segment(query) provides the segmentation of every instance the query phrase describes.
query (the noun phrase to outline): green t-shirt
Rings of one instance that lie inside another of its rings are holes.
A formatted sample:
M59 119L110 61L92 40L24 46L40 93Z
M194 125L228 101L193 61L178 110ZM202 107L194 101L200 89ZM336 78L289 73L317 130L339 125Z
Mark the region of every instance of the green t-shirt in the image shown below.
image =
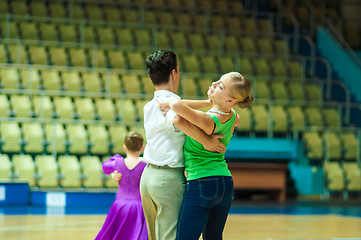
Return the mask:
M187 180L192 180L210 176L231 176L229 169L224 157L224 153L216 153L205 150L202 144L191 138L187 136L184 145L185 169L187 173ZM206 113L211 116L216 125L216 134L225 134L225 137L220 139L221 142L226 146L227 146L232 136L232 128L234 124L236 118L236 114L232 109L233 115L229 120L222 124L216 116L208 112Z

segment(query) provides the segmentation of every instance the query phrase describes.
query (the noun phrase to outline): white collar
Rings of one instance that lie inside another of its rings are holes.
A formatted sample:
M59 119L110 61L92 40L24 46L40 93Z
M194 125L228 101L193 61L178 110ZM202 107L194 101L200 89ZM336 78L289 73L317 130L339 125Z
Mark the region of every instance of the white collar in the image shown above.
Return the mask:
M176 94L170 91L166 90L158 90L154 92L154 98L165 97L165 96L168 97L173 97L179 99L181 98Z

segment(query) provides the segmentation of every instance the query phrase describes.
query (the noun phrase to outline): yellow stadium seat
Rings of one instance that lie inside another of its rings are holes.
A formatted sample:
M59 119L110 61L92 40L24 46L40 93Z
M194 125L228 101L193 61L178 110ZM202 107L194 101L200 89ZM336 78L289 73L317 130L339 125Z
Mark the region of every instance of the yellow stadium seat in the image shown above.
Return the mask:
M182 59L182 66L184 66L186 71L190 73L200 73L201 71L200 63L198 57L195 55L183 55L181 59Z
M141 76L141 80L143 87L143 88L146 94L153 95L153 94L155 90L154 86L149 76L147 75L143 75Z
M307 96L308 99L312 101L321 101L322 99L322 94L320 86L316 84L307 84L305 87L306 92Z
M236 68L235 60L233 56L222 56L224 57L219 57L219 61L220 71L222 74L234 71L236 71L237 66Z
M20 73L22 80L22 85L23 85L25 89L32 89L36 90L39 89L42 84L41 82L41 78L39 72L39 70L35 69L22 69L21 68Z
M29 51L29 55L31 60L29 61L33 64L40 65L47 65L48 63L48 58L47 53L45 47L39 46L30 46L28 47Z
M209 88L212 84L213 80L208 78L199 78L198 81L199 91L199 95L203 96L207 96L207 91L208 93Z
M256 72L255 71L251 62L249 58L240 58L239 60L239 64L238 68L240 73L246 76L248 75L252 75Z
M168 35L167 31L162 31L160 30L156 32L156 36L155 45L157 49L170 49L171 46L170 41L170 37Z
M74 115L74 107L72 101L70 97L66 97L55 96L54 98L53 96L53 101L55 108L56 115L61 119L73 119Z
M105 73L107 74L102 74L102 76L104 83L104 87L107 92L110 91L108 92L114 93L118 93L122 92L123 89L122 88L121 81L119 77L119 74L113 73Z
M200 55L200 60L202 65L202 69L204 73L217 73L219 72L218 67L218 62L216 57L207 55L209 56L202 55L201 57Z
M172 43L173 48L178 50L179 49L186 49L188 48L187 44L186 33L182 32L175 32L171 34L170 33L169 37Z
M24 122L23 124L22 122L22 127L25 145L25 152L30 153L40 153L44 152L44 134L43 129L40 123L34 122Z
M225 51L229 52L230 53L236 52L240 51L239 41L236 36L232 35L226 35L224 41L224 45Z
M307 120L310 126L323 126L323 118L321 114L322 114L321 109L320 109L317 107L306 107L305 110L304 110L307 117Z
M24 1L18 0L14 0L8 3L11 5L12 13L12 14L17 15L24 15L22 16L30 15L28 11L27 3Z
M75 91L77 92L82 90L82 84L81 79L78 72L72 71L63 71L61 73L63 81L63 85L66 91Z
M41 37L43 41L58 41L58 33L55 24L45 23L40 23L39 26Z
M109 62L112 68L121 69L126 69L127 67L127 66L124 54L122 51L110 51L108 52L109 58Z
M80 158L80 162L82 166L84 178L83 183L84 187L89 188L98 188L103 186L102 170L102 166L99 157L95 156L83 156Z
M181 79L180 84L181 90L181 94L184 96L194 97L197 96L197 87L196 80L192 78L188 77Z
M56 91L61 89L62 85L60 76L58 71L56 70L41 70L41 73L43 85L46 90L54 90Z
M140 121L143 121L144 117L144 113L143 109L146 103L147 103L151 100L149 99L136 99L135 101L137 109L138 115L137 113L138 117L139 115Z
M60 173L62 177L60 180L60 183L63 188L74 187L81 187L81 171L79 162L76 156L71 155L67 156L63 155L58 157L58 161L59 165Z
M277 133L286 133L288 130L288 117L285 110L283 106L272 106L271 108L273 124L273 131Z
M283 60L279 59L275 60L270 61L271 66L275 77L276 79L285 80L288 75L287 71L286 64Z
M116 120L115 107L113 102L112 99L108 98L103 98L105 99L100 98L96 98L95 100L95 104L99 118L102 120L108 121L112 121Z
M341 117L335 108L326 108L328 109L323 109L323 116L324 114L325 123L330 127L340 127L341 125Z
M103 88L103 86L99 73L95 72L83 72L82 75L84 86L85 90L89 92L101 92Z
M85 9L86 15L88 20L101 21L103 20L103 17L102 8L95 4L88 3L85 5Z
M28 4L30 4L31 14L33 16L42 17L46 17L48 16L47 11L46 4L43 3L45 2L37 2L33 1Z
M206 47L205 41L202 34L200 33L192 33L188 35L190 46L191 49L195 51L196 50L205 50L205 45Z
M137 115L136 107L134 104L132 99L116 99L116 105L117 111L120 117L121 121L126 122L132 122L136 121L138 116Z
M37 185L42 188L54 188L58 187L59 183L58 174L58 166L55 157L52 155L37 155L35 158L35 162L37 166L39 178L38 177Z
M251 110L253 114L255 123L254 128L255 131L258 132L263 132L263 133L267 132L268 128L268 122L269 120L268 111L264 105L256 105L252 106Z
M304 100L305 96L305 92L304 85L302 83L298 82L292 82L288 84L289 94L290 92L290 98L293 100Z
M75 18L73 19L77 19L81 20L85 19L85 12L83 7L82 4L78 3L73 3L72 16L69 16Z
M148 48L151 46L151 34L148 30L142 29L138 30L135 30L135 38L137 45L137 47L141 47Z
M131 47L135 46L134 39L132 32L129 28L116 28L115 34L116 32L117 41L120 46L124 47L126 46Z
M104 50L91 50L90 52L89 50L90 64L95 68L105 68L109 66L108 60L106 56L106 54Z
M12 168L12 164L11 163L8 155L6 154L0 154L0 179L7 180L11 179L13 176Z
M103 154L103 155L108 153L108 134L106 129L104 125L88 125L88 131L91 144L91 153L94 154Z
M35 23L26 22L22 22L18 24L20 25L19 26L22 39L29 40L37 40L39 39L38 34L37 24Z
M22 155L15 155L12 157L12 161L14 164L14 170L19 180L23 180L27 182L28 182L30 187L34 187L36 185L35 174L35 167L33 159L31 155L26 155L20 154Z
M122 21L121 18L121 13L118 8L115 8L111 5L103 5L103 10L105 14L106 12L105 17L108 22L110 21L113 22L118 22Z
M14 110L14 115L18 118L28 118L32 117L33 113L30 99L28 95L11 95L10 98L10 102L12 106L13 112Z
M284 82L275 82L277 81L270 83L273 94L273 97L276 99L288 100L288 90Z
M323 139L325 144L325 148L327 156L328 159L335 160L340 160L342 156L342 145L341 141L339 137L336 133L327 131L328 132L323 133Z
M5 45L0 45L0 60L2 63L6 63L8 61L7 56L6 49ZM2 36L1 29L0 27L0 37Z
M264 38L265 37L261 38L257 38L256 41L258 47L259 53L263 55L264 56L272 56L274 54L273 49L272 43L270 39L268 38ZM278 61L279 60L277 60L271 61L271 65L274 61Z
M8 50L11 63L17 63L24 64L28 63L28 60L26 51L24 46L22 45L8 45Z
M67 123L66 128L68 135L68 139L70 144L69 151L72 154L84 154L88 152L88 135L84 125L80 124L68 124Z
M122 77L122 81L125 89L128 94L137 94L141 93L141 84L138 75L132 75L124 74L120 77Z
M305 126L306 126L305 119L305 117L302 110L299 106L289 106L287 110L288 110L288 115L290 118L290 122L292 130L294 130L297 128L301 128Z
M63 5L64 4L60 4L56 2L49 2L49 9L52 17L55 18L65 18L66 16L66 11Z
M237 107L233 109L238 113L238 114L241 120L238 126L237 126L235 130L239 132L245 132L250 133L250 132L252 128L252 119L251 112L249 108L243 109Z
M327 181L326 184L327 190L332 191L343 191L344 189L344 178L342 170L338 162L335 162L325 161L323 165Z
M128 132L125 125L113 125L109 126L109 133L111 137L112 145L112 153L115 154L125 154L124 148L123 147L124 143L124 139Z
M323 151L324 151L322 140L318 132L314 132L310 131L312 132L306 132L303 134L303 138L305 143L306 149L306 156L310 159L314 159L319 160L323 159L324 155Z
M258 53L257 48L255 43L255 39L254 39L251 37L243 37L239 39L241 40L240 41L242 46L242 52L250 56L255 55Z
M45 133L46 139L48 143L47 150L48 152L59 153L64 153L66 150L66 134L64 126L62 124L56 123L52 124L48 123L49 124L45 124Z
M93 26L87 26L81 25L80 27L79 25L80 33L80 42L88 43L91 44L95 44L97 41L95 29Z
M254 64L257 74L257 75L264 76L271 76L271 72L269 64L267 60L263 58L258 58L260 59L254 59Z
M340 136L343 143L344 155L344 159L347 160L356 160L357 156L357 151L359 144L359 142L355 134L350 132L351 133L341 133L341 135Z
M11 114L10 107L10 106L7 95L1 94L0 97L0 117L7 117Z
M73 66L78 67L85 67L89 66L88 61L87 63L87 58L85 49L76 49L70 48L69 51L70 60Z
M67 66L68 64L67 54L66 53L64 48L50 47L49 48L49 53L51 61L51 64L54 65L63 66Z
M210 20L210 27L214 30L222 30L226 29L225 17L221 15L211 15Z
M255 97L258 99L270 99L270 88L268 83L264 81L258 80L257 80L255 84Z
M99 38L100 43L104 45L104 44L108 44L111 45L115 44L114 29L110 27L99 27L97 28L96 28Z
M135 24L139 23L139 19L140 19L139 15L139 11L137 10L126 9L122 9L122 12L126 23L127 22L129 24Z
M68 25L60 24L59 27L60 37L63 42L76 42L77 40L77 30L75 26L76 25ZM62 9L61 7L58 9Z
M156 24L158 23L157 16L156 12L152 10L146 10L144 11L143 20L145 24L157 25Z
M161 11L157 13L159 17L159 21L160 25L164 27L165 26L174 26L175 24L174 18L172 13L170 12L165 12Z
M205 40L207 44L208 50L212 52L219 52L221 48L221 44L219 34L209 34L205 35Z
M95 109L94 104L92 99L90 98L84 97L86 98L79 97L75 97L74 99L74 103L77 110L77 114L79 119L86 120L94 120L95 118Z
M42 95L42 96L35 95L33 98L34 111L37 117L42 118L52 118L53 116L53 105L49 96Z
M345 171L346 183L346 189L349 191L360 191L361 189L361 173L359 165L358 166L357 162L344 162L342 165L343 170Z
M135 70L145 70L145 58L141 52L133 52L127 51L129 52L126 52L129 62L129 65L130 69Z
M191 27L193 26L192 19L190 18L188 13L181 13L177 11L174 15L175 16L176 24L179 27L177 28Z

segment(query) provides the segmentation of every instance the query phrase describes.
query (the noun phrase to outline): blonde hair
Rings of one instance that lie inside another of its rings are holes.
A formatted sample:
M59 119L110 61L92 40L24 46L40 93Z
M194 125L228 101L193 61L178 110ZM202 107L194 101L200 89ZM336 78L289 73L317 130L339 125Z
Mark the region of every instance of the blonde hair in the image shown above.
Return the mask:
M125 136L125 138L124 143L128 150L131 151L137 151L141 150L141 149L143 145L143 138L141 134L134 132L129 132L127 136Z
M231 72L227 74L229 74L233 80L233 86L231 91L233 96L236 100L239 107L243 109L249 107L252 103L254 99L251 93L251 82L241 74L237 72Z

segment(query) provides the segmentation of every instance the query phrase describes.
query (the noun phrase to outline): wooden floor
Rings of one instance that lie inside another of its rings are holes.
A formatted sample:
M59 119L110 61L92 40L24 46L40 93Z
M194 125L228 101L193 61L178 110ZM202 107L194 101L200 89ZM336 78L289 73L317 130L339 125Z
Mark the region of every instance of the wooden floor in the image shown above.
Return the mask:
M264 215L258 214L254 215L250 214L245 215L231 214L228 219L224 235L224 240L237 240L244 239L253 240L302 239L357 239L361 240L361 217L349 217L338 215L286 215L278 214ZM31 240L35 239L40 240L89 240L94 238L101 227L105 219L106 215L0 215L0 239L5 240Z

